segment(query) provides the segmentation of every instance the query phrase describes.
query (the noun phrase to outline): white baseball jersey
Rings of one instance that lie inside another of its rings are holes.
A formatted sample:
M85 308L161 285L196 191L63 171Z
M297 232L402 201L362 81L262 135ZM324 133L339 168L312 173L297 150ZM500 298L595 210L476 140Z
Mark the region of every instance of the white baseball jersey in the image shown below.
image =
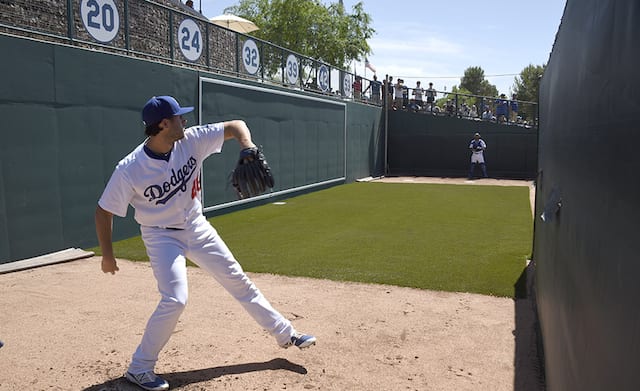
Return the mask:
M118 163L98 203L105 210L122 218L126 215L128 204L135 209L135 220L142 226L170 228L185 228L198 217L202 215L200 172L205 158L214 153L220 153L224 140L224 127L222 123L192 126L185 130L185 137L175 142L167 161L154 155L145 146L146 140Z
M261 327L269 332L281 346L288 346L296 332L290 321L272 307L268 301L246 274L218 233L202 214L200 175L203 162L210 154L221 152L224 141L224 123L190 127L185 130L185 137L175 142L169 156L159 156L147 148L144 142L118 163L98 203L103 209L121 217L125 216L129 204L135 209L135 219L141 226L141 236L146 248L161 297L160 302L148 321L141 342L132 357L128 372L138 374L153 370L161 351L174 331L188 298L188 287L186 262L187 258L211 275L239 302ZM162 228L178 228L173 230Z

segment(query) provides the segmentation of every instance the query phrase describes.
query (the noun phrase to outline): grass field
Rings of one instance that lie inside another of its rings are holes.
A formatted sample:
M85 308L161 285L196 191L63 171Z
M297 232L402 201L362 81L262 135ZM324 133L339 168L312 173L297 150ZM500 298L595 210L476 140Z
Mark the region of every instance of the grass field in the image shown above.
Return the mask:
M374 183L354 183L288 199L284 204L269 204L220 216L210 219L246 271L360 282L386 284L436 290L466 292L509 297L514 297L514 286L525 266L525 262L531 251L533 226L529 202L528 187L476 186L439 184ZM113 244L117 257L135 260L147 260L140 236Z

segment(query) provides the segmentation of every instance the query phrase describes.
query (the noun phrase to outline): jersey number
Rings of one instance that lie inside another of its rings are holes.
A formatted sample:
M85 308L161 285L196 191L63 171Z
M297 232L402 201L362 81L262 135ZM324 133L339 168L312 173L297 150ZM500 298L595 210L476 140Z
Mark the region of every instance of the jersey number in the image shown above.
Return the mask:
M200 176L197 176L194 181L193 183L191 195L193 200L196 196L197 196L201 189L201 187Z

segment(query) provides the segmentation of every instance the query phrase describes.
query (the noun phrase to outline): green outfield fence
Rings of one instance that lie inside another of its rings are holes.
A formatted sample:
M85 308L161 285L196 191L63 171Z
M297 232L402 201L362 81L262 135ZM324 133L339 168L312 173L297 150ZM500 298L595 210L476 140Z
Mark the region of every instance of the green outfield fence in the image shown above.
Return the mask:
M142 140L139 107L153 94L170 94L197 107L189 121L202 123L237 118L244 119L267 152L274 169L278 172L277 187L270 196L350 182L362 177L395 174L429 175L440 174L464 175L468 167L468 137L479 129L491 144L491 175L533 177L536 151L535 134L529 129L489 122L478 123L457 117L442 118L401 111L386 110L349 90L349 80L356 75L246 35L221 28L178 1L116 0L56 0L32 2L18 0L0 3L0 46L5 55L0 63L0 113L6 120L7 137L0 145L0 264L70 247L86 247L95 244L93 208L116 162ZM203 180L207 211L213 211L234 201L232 189L225 187L225 175L237 156L231 147L205 165ZM120 239L138 233L131 214L125 219L115 219L116 234ZM419 166L404 156L427 156L438 165ZM245 63L246 48L259 52L260 61ZM298 69L297 79L286 71ZM308 83L321 73L326 77Z

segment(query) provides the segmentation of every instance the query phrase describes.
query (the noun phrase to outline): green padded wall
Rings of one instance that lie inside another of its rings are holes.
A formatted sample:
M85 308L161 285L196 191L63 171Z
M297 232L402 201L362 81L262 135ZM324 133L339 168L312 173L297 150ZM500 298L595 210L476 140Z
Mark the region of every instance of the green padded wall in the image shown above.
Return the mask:
M307 186L328 181L344 182L346 175L345 155L346 151L346 104L338 101L299 94L277 89L268 89L259 85L205 78L201 79L201 123L208 123L234 119L243 119L250 128L255 143L262 145L274 174L276 184L273 191L276 195ZM235 200L236 196L227 179L237 160L238 151L237 144L231 147L227 144L220 155L206 160L203 171L204 204L206 208Z
M480 132L487 145L485 156L489 175L494 178L525 179L535 179L537 167L537 129L450 117L443 117L409 112L389 111L388 167L390 175L440 176L461 177L468 175L470 160L469 144L475 132Z
M602 1L590 0L568 0L552 53L540 85L540 174L538 179L533 257L536 265L536 296L544 346L547 389L552 390L640 390L639 364L640 348L640 314L636 300L640 295L640 273L638 227L640 219L640 191L638 149L638 115L640 111L640 83L638 42L640 38L640 3L635 0Z
M269 161L275 167L278 192L327 180L341 183L370 175L380 165L380 108L329 98L322 98L273 86L257 89L255 83L226 78L185 68L63 45L42 42L0 34L0 51L13 54L0 61L0 114L5 120L4 138L0 146L0 264L35 256L70 247L88 248L97 245L93 219L96 203L117 162L145 139L140 113L141 108L151 95L174 95L184 105L194 105L196 110L186 116L190 125L199 121L201 104L203 121L243 118L250 125L257 141L267 149ZM213 156L204 164L205 199L215 203L232 201L234 197L227 183L227 176L235 163L238 150L232 142L226 145L222 154ZM114 219L114 240L135 236L140 232L130 210L127 217ZM219 80L225 83L201 85L202 78Z
M385 141L384 125L382 111L379 107L365 105L349 102L347 104L347 181L351 182L363 177L384 175Z

